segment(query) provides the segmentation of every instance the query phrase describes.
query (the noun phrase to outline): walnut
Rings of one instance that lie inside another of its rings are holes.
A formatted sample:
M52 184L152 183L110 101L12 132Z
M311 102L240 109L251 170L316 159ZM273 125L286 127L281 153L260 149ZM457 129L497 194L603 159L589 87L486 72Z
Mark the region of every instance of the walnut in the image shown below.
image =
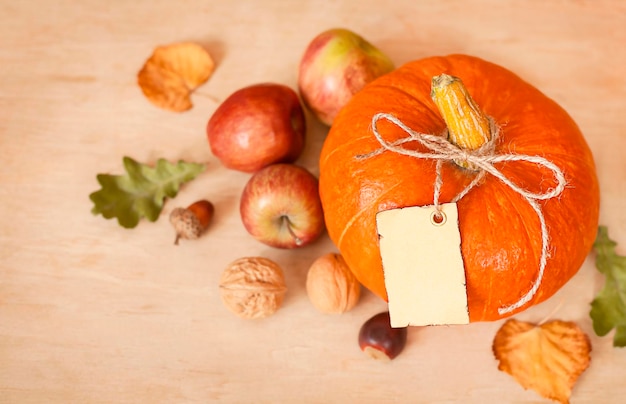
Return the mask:
M341 255L334 253L329 253L316 259L309 269L307 277L306 286L307 293L312 304L320 311L325 313L338 314L351 310L358 302L360 297L360 284L349 268Z
M274 262L264 257L244 257L231 263L222 274L220 282L221 299L227 308L240 317L248 319L264 318L270 316L280 308L287 290L282 269Z

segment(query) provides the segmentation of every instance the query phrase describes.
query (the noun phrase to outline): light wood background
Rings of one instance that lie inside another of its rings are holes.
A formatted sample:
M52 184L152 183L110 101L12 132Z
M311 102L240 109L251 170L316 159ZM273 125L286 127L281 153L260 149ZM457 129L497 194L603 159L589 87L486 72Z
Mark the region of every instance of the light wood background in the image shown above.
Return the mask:
M408 347L398 359L385 365L362 355L355 340L361 323L387 306L367 291L356 309L342 316L327 316L315 311L304 292L307 267L317 256L335 249L326 236L313 245L294 252L266 248L246 234L238 214L239 195L249 175L224 169L210 152L204 133L206 121L222 99L245 85L269 81L295 86L297 63L308 42L319 32L338 25L359 32L401 64L421 57L461 52L476 55L508 67L561 103L579 123L595 155L602 193L601 220L626 254L626 160L622 157L626 146L626 3L618 0L489 1L363 0L329 1L71 0L0 1L0 403L201 403L214 401L240 403L330 403L335 402L388 403L530 403L549 402L525 390L499 370L491 352L491 340L502 322L410 330ZM160 220L129 230L91 214L90 193L98 189L96 173L121 173L124 154L150 164L160 157L208 163L207 171L166 204ZM592 363L574 389L572 403L619 403L626 395L626 349L613 349L611 337L595 337L588 314L590 302L604 281L589 258L577 276L550 300L516 317L535 322L550 316L578 322L593 342ZM195 108L179 115L152 107L136 87L136 74L155 46L184 40L202 43L219 62L214 76L194 97ZM275 259L285 270L289 292L283 308L273 317L260 321L243 321L224 309L216 287L223 268L236 257L257 255ZM182 206L204 197L216 203L216 219L205 238L175 247L167 215L175 206ZM309 118L307 148L299 163L318 174L317 158L327 129Z

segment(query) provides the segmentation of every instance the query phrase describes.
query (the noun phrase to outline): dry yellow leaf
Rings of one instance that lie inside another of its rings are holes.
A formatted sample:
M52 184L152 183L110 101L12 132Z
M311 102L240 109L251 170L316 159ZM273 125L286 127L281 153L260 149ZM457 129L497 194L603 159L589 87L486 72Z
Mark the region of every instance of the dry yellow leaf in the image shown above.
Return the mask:
M525 389L533 389L543 397L563 403L569 403L572 388L581 374L586 370L590 363L591 344L589 338L575 323L556 320L548 322L542 325L537 325L512 319L504 323L495 336L493 343L493 352L499 363L498 369L511 375Z
M193 106L190 97L191 92L210 78L216 65L209 53L200 45L193 43L177 43L156 48L151 56L146 62L138 74L138 83L145 96L154 104L159 107L176 112L181 112L189 109Z

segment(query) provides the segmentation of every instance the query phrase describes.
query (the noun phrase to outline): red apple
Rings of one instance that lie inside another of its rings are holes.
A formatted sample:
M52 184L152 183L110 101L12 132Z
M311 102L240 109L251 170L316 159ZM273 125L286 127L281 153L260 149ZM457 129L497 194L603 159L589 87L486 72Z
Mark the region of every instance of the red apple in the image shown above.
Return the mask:
M320 34L311 41L302 58L299 66L298 83L299 91L304 103L320 121L330 126L339 110L351 99L353 95L374 79L394 69L394 64L384 53L359 35L347 29L331 29Z
M295 248L304 246L312 242L320 236L324 229L324 222L323 213L318 191L318 180L307 169L291 164L274 164L257 171L248 181L243 191L240 203L240 212L243 223L247 231L258 240L273 247L284 248Z
M284 85L271 83L264 83L243 88L233 93L218 107L209 120L206 129L211 151L226 167L245 172L254 172L270 164L281 162L289 163L295 161L300 155L304 147L306 126L304 113L297 94L293 89Z

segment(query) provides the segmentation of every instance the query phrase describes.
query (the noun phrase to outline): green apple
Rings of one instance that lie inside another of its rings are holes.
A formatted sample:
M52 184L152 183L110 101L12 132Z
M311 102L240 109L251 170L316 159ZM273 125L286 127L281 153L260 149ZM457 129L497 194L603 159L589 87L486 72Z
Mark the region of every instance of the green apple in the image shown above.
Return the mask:
M312 40L304 53L299 64L298 81L299 92L304 103L322 123L330 125L341 108L360 90L367 84L380 76L393 70L394 65L390 58L369 42L359 35L347 29L335 28L321 33Z

